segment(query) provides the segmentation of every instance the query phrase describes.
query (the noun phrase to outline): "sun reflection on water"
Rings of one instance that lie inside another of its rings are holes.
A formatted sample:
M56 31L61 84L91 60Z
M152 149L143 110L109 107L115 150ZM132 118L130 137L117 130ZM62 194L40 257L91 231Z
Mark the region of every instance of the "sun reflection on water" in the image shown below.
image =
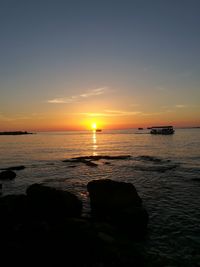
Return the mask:
M97 151L98 145L97 144L96 131L94 130L92 134L92 142L93 156L96 156L98 154Z

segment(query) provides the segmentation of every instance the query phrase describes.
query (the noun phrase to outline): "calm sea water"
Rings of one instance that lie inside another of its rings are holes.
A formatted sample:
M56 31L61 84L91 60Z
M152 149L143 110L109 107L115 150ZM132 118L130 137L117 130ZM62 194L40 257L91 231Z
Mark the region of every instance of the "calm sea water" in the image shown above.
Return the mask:
M26 169L17 172L16 180L3 182L3 194L23 193L30 184L37 182L69 190L77 194L84 201L84 212L88 213L88 197L86 191L86 186L89 180L107 178L122 181L130 182L134 184L150 216L149 231L147 239L140 245L147 254L150 262L157 266L200 266L200 187L200 129L177 129L173 136L156 136L148 134L135 134L136 130L112 131L104 131L100 133L84 132L60 132L38 133L34 135L10 136L0 136L0 168L18 165L25 165ZM131 160L113 160L106 164L107 160L97 161L98 167L92 168L81 163L75 164L61 162L65 159L78 156L87 156L90 155L132 155Z

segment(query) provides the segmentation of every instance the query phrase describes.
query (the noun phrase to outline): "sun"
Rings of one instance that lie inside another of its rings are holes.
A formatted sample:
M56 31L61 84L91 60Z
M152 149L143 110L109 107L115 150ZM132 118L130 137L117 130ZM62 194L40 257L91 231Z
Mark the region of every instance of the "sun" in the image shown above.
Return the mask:
M94 130L98 129L97 128L97 126L96 122L94 122L91 124L91 128Z

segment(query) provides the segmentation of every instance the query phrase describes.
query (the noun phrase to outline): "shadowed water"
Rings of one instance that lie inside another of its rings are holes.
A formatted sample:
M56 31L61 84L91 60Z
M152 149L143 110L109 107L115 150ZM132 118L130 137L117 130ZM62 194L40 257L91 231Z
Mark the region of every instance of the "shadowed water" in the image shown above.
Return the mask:
M17 175L16 179L11 181L3 181L3 194L18 193L24 192L29 184L39 182L74 192L84 201L84 211L87 215L89 208L89 203L86 191L86 185L90 180L107 178L119 181L126 181L134 184L150 215L149 232L147 239L140 245L147 255L149 266L199 266L200 257L199 252L200 240L199 236L200 204L199 194L200 190L200 129L177 129L175 134L171 136L156 136L148 134L134 134L135 130L119 131L104 131L100 133L84 132L38 133L36 135L18 136L0 136L0 168L21 165L25 165L25 169L16 171ZM97 160L93 158L92 162L98 166L89 166L81 162L62 162L63 160L83 156L106 156L130 155L132 157L125 159L116 159L102 158Z

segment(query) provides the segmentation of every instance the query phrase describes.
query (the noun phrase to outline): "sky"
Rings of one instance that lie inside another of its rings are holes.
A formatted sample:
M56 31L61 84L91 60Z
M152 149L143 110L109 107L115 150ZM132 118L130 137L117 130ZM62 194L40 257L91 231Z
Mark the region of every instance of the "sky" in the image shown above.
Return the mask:
M0 0L0 130L31 130L35 131L62 130L80 130L89 129L92 123L96 123L98 128L109 129L122 129L157 125L192 126L200 126L200 0L192 0L72 0Z

